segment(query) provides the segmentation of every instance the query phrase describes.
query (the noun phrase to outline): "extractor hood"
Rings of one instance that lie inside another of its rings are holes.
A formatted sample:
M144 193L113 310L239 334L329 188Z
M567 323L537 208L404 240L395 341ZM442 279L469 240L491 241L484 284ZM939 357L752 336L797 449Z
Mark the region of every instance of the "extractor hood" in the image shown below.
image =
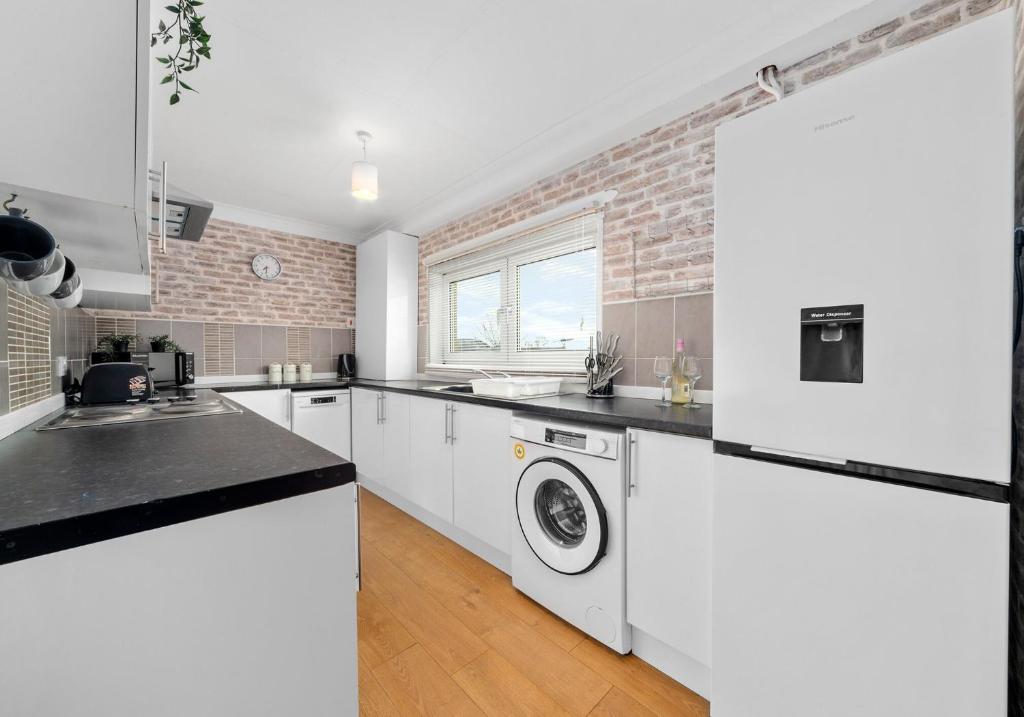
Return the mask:
M199 242L202 236L213 209L212 203L168 183L165 215L167 238ZM159 195L155 192L152 197L153 201L150 231L153 235L159 235Z

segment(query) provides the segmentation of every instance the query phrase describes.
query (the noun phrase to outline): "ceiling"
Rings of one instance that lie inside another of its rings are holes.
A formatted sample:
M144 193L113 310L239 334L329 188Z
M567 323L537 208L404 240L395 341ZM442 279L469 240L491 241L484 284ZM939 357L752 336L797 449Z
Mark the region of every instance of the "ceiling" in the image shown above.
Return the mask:
M305 0L288 4L266 0L217 0L203 5L214 57L187 78L200 94L188 93L177 106L169 106L159 70L152 71L152 161L168 161L170 182L215 202L299 220L319 229L317 235L355 243L386 227L417 234L686 111L733 72L735 87L748 83L766 52L799 53L798 39L816 30L821 41L848 37L848 25L861 30L892 16L902 0L752 0L725 3L702 0L433 0L427 3L410 0ZM380 170L380 200L363 204L348 195L350 164L362 154L354 133L361 128L374 133L368 157ZM166 12L155 2L152 24Z

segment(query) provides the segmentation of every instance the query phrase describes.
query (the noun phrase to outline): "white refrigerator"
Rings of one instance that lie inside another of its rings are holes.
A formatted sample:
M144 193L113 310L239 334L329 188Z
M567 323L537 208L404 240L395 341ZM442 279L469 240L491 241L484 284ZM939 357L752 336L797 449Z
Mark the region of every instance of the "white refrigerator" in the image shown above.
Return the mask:
M1013 104L1014 24L1012 11L1001 12L838 76L721 126L717 132L716 225L712 710L713 717L963 717L1006 716L1013 294L1014 108Z

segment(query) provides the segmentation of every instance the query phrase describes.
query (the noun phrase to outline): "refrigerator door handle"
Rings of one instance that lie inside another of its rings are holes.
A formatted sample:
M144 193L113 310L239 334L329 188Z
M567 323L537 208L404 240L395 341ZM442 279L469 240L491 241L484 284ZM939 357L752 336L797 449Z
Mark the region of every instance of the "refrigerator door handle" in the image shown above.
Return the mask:
M822 462L837 465L846 465L848 461L847 459L798 452L751 445L749 449L753 452L811 461Z

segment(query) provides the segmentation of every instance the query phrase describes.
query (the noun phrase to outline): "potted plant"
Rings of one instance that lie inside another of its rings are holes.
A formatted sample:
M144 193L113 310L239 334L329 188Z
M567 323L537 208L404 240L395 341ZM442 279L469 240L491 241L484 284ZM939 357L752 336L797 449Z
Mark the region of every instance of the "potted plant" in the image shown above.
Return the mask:
M156 336L150 336L149 340L152 351L160 353L165 352L176 352L181 351L181 347L167 335L160 335Z
M123 353L128 351L131 343L141 341L140 337L134 334L109 334L100 338L98 342L99 348L109 353Z

